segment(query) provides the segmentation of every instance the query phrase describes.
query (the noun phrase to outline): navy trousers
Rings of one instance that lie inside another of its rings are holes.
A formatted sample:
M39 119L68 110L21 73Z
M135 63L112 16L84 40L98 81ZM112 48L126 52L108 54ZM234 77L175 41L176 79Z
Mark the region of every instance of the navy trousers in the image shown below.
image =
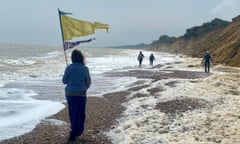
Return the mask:
M139 67L141 67L143 59L140 59L139 62Z
M205 62L205 72L208 73L210 72L210 62Z
M86 117L85 113L86 107L87 97L85 96L66 96L67 102L68 103L69 117L71 125L70 137L75 137L79 136L83 133L84 129L85 117Z

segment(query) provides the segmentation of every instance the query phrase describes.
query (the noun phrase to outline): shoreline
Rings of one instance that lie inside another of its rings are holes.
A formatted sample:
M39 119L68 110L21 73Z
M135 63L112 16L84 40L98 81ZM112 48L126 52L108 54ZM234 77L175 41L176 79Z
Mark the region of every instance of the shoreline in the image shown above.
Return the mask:
M176 65L182 67L182 63L170 64L163 67L160 64L151 69L146 68L138 69L128 69L124 71L115 71L104 74L109 77L122 77L120 76L135 77L142 79L125 89L124 91L114 92L103 95L103 97L88 97L87 106L87 115L84 134L74 143L86 143L97 144L101 143L110 144L112 139L102 133L111 130L112 131L118 127L120 121L119 120L123 115L126 108L123 104L133 99L138 98L145 97L147 96L141 94L140 90L145 89L153 96L157 97L165 90L160 87L156 88L150 87L153 83L169 79L177 79L174 81L167 82L166 85L171 89L176 88L179 82L178 79L185 79L194 84L203 82L207 80L198 81L200 79L204 79L210 76L211 77L217 75L214 73L209 75L203 72L198 71L199 66L195 65L192 66L186 63L184 65L186 70L176 70ZM56 114L47 118L37 125L35 129L32 131L23 135L6 140L1 141L0 144L19 144L36 143L40 144L55 143L61 144L67 143L67 136L68 138L69 126L67 106L63 110ZM160 111L168 115L170 122L190 111L190 112L199 109L212 109L213 105L201 99L193 99L186 97L182 97L175 100L170 100L158 102L155 108ZM216 70L226 71L228 74L232 67L228 68L216 68ZM165 130L160 131L164 134L172 132ZM150 84L143 83L144 79L150 81ZM193 71L189 71L190 67L193 67ZM133 92L132 98L128 96ZM164 124L169 125L169 121ZM196 140L201 140L201 138L197 138Z
M98 97L88 97L87 103L86 118L85 129L83 135L79 138L78 138L76 142L71 143L89 143L94 144L103 143L108 144L106 143L111 143L106 136L104 136L101 132L111 129L113 125L117 124L117 118L119 118L121 114L124 110L124 107L118 102L113 102L124 98L125 92L119 93L110 93L103 97L102 98ZM66 107L58 113L43 120L30 132L17 137L1 141L0 144L27 144L31 143L44 144L53 143L57 144L62 143L62 144L67 143L68 134L70 129L69 119L68 114L68 110L66 104L65 105ZM105 98L110 97L112 98Z

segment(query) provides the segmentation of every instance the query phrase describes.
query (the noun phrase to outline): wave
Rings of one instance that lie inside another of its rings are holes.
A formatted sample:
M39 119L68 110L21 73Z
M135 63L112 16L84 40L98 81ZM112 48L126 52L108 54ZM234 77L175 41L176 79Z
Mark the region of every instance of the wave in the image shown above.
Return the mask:
M23 58L13 59L3 58L5 59L0 59L0 62L6 65L17 65L21 66L26 65L32 65L36 63L36 61L30 58Z
M59 51L54 51L46 53L43 57L39 57L41 58L45 58L49 59L52 58L56 58L62 55L63 55L63 53Z
M33 99L32 96L36 96L38 94L34 92L35 91L13 88L2 88L0 94L1 92L0 105L1 106L0 113L0 122L1 120L0 129L1 129L0 134L0 140L6 139L31 131L40 121L40 120L45 118L56 113L61 110L64 106L64 105L58 102L49 101L45 100L41 100Z

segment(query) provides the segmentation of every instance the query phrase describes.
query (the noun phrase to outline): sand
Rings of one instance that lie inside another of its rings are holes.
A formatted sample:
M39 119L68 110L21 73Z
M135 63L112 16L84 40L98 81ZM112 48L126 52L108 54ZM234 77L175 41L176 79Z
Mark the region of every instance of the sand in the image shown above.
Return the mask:
M233 95L239 96L240 92L238 87L238 90L234 84L239 84L239 81L231 82L235 79L240 79L239 70L235 69L218 66L214 67L217 73L211 73L209 74L202 72L198 65L191 60L191 66L188 62L182 63L169 64L165 66L158 65L152 68L132 68L122 71L116 70L112 72L105 73L105 76L112 77L136 77L141 79L131 85L123 91L112 92L104 95L101 97L88 97L87 108L87 115L84 134L77 139L74 143L89 144L111 144L111 141L103 132L115 129L119 123L118 119L122 117L123 113L126 109L122 104L136 98L145 97L147 96L137 92L143 89L147 89L150 95L159 96L157 95L165 90L160 86L156 88L150 88L151 84L145 84L143 79L151 79L152 83L155 82L168 79L176 79L173 81L165 83L170 89L178 88L179 79L183 79L189 82L195 87L199 84L199 88L204 87L204 84L211 83L211 92L204 91L202 96L207 95L213 95L213 90L218 90L219 87L223 87L223 83L217 83L223 80L229 79L225 84L228 88L232 86L232 89L225 91L227 96ZM49 117L36 126L35 130L20 136L0 142L0 144L30 144L34 143L39 144L63 144L68 143L67 140L69 129L68 111L67 107L55 115ZM201 97L183 97L166 101L158 102L155 109L165 113L171 119L167 125L178 119L179 123L183 122L178 118L184 118L185 115L202 109L207 110L209 115L216 115L212 110L217 111L217 106L219 111L223 108L218 105L222 103L220 94L215 100L214 102L208 100ZM183 129L189 132L189 136L192 139L185 138L187 134L181 133L176 137L171 135L171 129L161 131L163 135L161 138L167 143L190 143L194 142L213 143L219 143L224 142L224 135L217 137L201 137L201 131L205 128L199 128L204 126L207 127L211 126L213 127L215 123L212 121L217 120L220 124L224 123L216 117L210 117L211 121L207 125L206 123L195 125L199 129L199 133L195 135L196 131L195 129L190 131L189 128ZM219 129L215 129L213 130L208 130L214 135ZM240 132L235 132L232 137L240 138L240 136L235 136ZM233 117L240 120L240 115L233 115ZM192 115L192 121L197 119L196 115ZM190 90L186 90L186 93L190 93L194 94L194 92ZM136 93L132 97L128 97L131 92ZM219 114L220 119L226 114ZM234 100L238 100L236 96ZM237 140L233 141L234 142L238 142ZM213 81L217 79L219 81Z

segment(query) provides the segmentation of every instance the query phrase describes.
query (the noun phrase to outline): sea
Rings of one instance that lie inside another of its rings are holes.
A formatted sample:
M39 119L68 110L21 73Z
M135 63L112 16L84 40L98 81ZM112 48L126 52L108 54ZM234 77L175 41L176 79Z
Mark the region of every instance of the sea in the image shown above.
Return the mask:
M65 107L63 102L65 102L64 89L65 86L62 83L62 77L67 64L71 63L70 57L72 49L66 51L67 63L65 57L64 52L61 46L53 46L26 44L12 44L0 43L0 141L3 140L18 136L31 131L44 119L60 111ZM107 48L96 48L90 47L86 48L81 46L76 48L81 50L86 58L86 64L89 68L92 79L92 85L88 92L88 96L97 96L101 97L104 93L107 93L120 90L125 88L132 83L136 82L138 78L128 77L108 77L104 76L104 72L109 72L115 70L122 70L128 68L135 69L139 69L138 65L137 56L140 50L142 51L145 56L143 63L143 68L151 68L148 59L151 53L154 53L156 60L153 64L163 64L181 61L181 58L177 56L165 53L155 52L142 49L129 49Z

